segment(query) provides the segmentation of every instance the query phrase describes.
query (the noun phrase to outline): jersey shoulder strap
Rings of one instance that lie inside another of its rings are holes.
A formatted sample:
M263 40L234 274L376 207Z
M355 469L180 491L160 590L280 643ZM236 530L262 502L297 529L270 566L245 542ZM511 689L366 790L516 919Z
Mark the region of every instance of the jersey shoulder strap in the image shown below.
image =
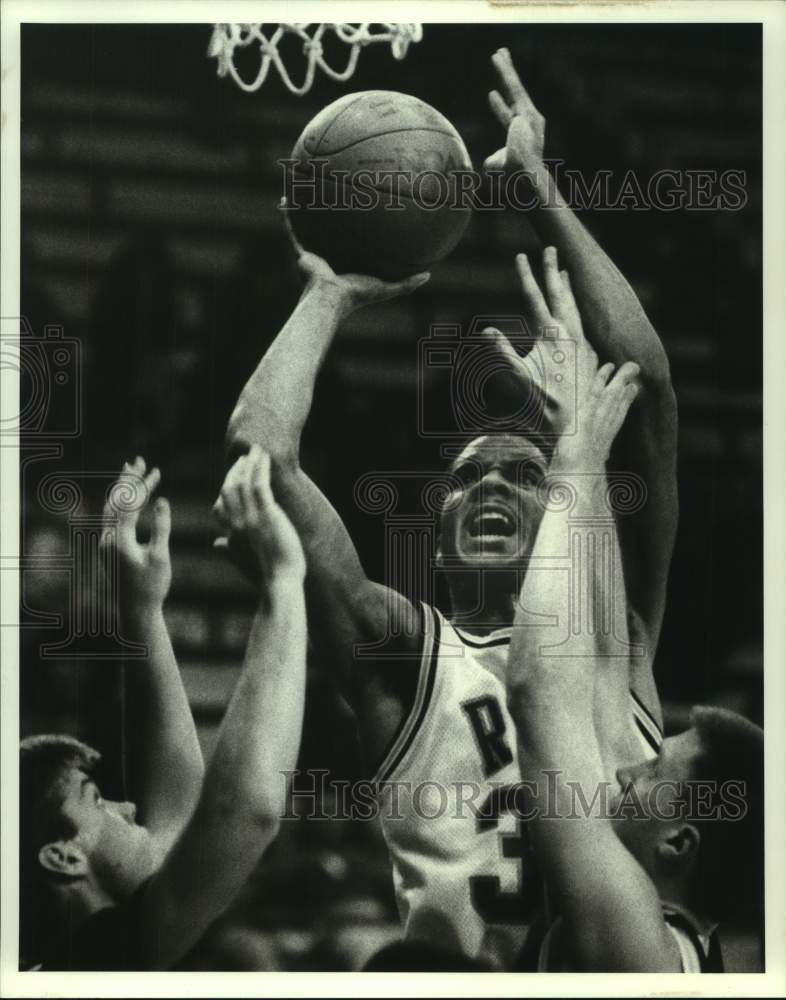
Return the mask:
M439 652L441 628L440 617L431 606L421 602L423 629L422 646L415 697L410 710L404 717L398 730L371 780L372 784L379 785L387 781L405 757L417 734L427 713L431 700L435 683Z
M663 742L664 736L662 729L655 718L634 690L630 687L629 691L634 720L642 738L652 751L657 754Z
M670 910L664 910L664 918L679 948L683 972L702 973L724 973L723 961L717 931L713 930L707 938L703 938L689 920L681 914Z

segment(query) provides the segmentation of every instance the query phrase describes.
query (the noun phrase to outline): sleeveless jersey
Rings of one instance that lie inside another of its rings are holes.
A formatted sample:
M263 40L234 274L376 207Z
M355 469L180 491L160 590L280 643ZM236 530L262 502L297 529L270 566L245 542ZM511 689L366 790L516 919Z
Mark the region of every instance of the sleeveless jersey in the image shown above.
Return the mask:
M693 973L724 973L724 967L718 934L715 928L706 934L700 932L684 914L664 906L664 919L677 944L680 954L682 971Z
M501 969L510 969L520 951L541 897L540 880L530 856L526 823L516 807L515 788L521 781L515 725L508 711L505 686L499 678L505 672L512 628L503 628L480 638L450 624L438 610L423 604L424 639L415 701L376 773L382 828L392 861L394 885L405 937L455 948L472 957L482 957ZM656 755L663 735L642 705L631 696L631 717L647 757Z

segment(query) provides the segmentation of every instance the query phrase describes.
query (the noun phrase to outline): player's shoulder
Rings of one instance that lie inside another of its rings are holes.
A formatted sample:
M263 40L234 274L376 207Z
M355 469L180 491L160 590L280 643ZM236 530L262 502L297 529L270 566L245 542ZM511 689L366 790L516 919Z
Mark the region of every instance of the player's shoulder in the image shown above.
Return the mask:
M384 754L377 758L381 762L374 772L375 780L380 783L427 765L430 772L440 766L448 769L469 754L474 758L477 749L478 759L486 769L496 772L516 760L513 722L508 715L503 661L507 660L507 644L491 642L482 650L465 643L455 628L437 607L425 603L421 606L422 640L414 693L407 712L403 713ZM512 741L513 749L503 742L503 736ZM465 739L474 734L475 742Z
M356 614L356 620L343 638L351 643L351 664L354 696L366 691L372 700L384 692L390 697L401 696L406 703L413 691L426 636L431 625L420 602L412 602L390 587L366 580L353 599L354 603L363 610ZM340 631L343 623L334 620L333 627Z
M419 634L415 657L410 660L405 673L395 670L382 671L377 665L374 676L366 689L371 692L366 711L360 716L361 728L367 748L373 748L374 767L369 769L374 784L382 784L398 769L423 725L433 699L439 655L442 619L431 606L424 603L420 605L418 622Z
M388 627L382 636L370 637L368 642L355 644L353 662L353 704L358 720L366 761L366 772L375 776L390 770L390 761L399 758L402 743L411 742L412 730L419 726L431 700L435 682L437 653L440 643L441 622L433 608L423 602L411 602L383 585L373 585L374 600L386 602Z

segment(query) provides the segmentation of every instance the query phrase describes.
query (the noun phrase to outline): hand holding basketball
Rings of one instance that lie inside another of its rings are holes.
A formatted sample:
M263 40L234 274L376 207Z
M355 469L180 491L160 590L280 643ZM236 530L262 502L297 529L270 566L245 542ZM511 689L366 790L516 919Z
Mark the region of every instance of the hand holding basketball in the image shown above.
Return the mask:
M410 293L428 281L431 275L427 272L419 273L399 281L387 281L370 275L354 274L337 274L325 259L305 249L299 242L292 228L290 219L285 210L284 215L286 229L297 260L298 267L305 279L307 287L317 288L335 300L341 312L347 315L364 306ZM282 199L281 208L286 210L286 199Z
M473 169L469 154L458 131L442 113L414 96L390 91L374 90L345 95L321 110L306 126L294 146L285 177L285 189L295 231L306 246L327 260L337 273L364 273L394 282L426 270L445 258L459 243L469 222L473 205L461 194L465 174Z
M483 165L488 169L526 169L541 165L543 158L545 134L545 119L535 106L524 87L513 64L509 51L501 48L492 57L492 62L499 77L504 96L497 89L489 92L489 102L492 110L500 123L507 132L506 145L487 159Z

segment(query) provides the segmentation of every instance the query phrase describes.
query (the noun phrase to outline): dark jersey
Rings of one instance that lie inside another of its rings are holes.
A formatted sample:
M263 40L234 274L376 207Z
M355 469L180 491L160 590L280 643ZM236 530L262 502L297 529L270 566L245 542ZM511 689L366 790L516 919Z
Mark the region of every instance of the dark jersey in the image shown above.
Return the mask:
M146 882L128 899L117 905L99 910L71 931L64 934L52 945L41 966L41 971L138 971L148 969L150 965L144 960L142 947L143 907L148 883Z

